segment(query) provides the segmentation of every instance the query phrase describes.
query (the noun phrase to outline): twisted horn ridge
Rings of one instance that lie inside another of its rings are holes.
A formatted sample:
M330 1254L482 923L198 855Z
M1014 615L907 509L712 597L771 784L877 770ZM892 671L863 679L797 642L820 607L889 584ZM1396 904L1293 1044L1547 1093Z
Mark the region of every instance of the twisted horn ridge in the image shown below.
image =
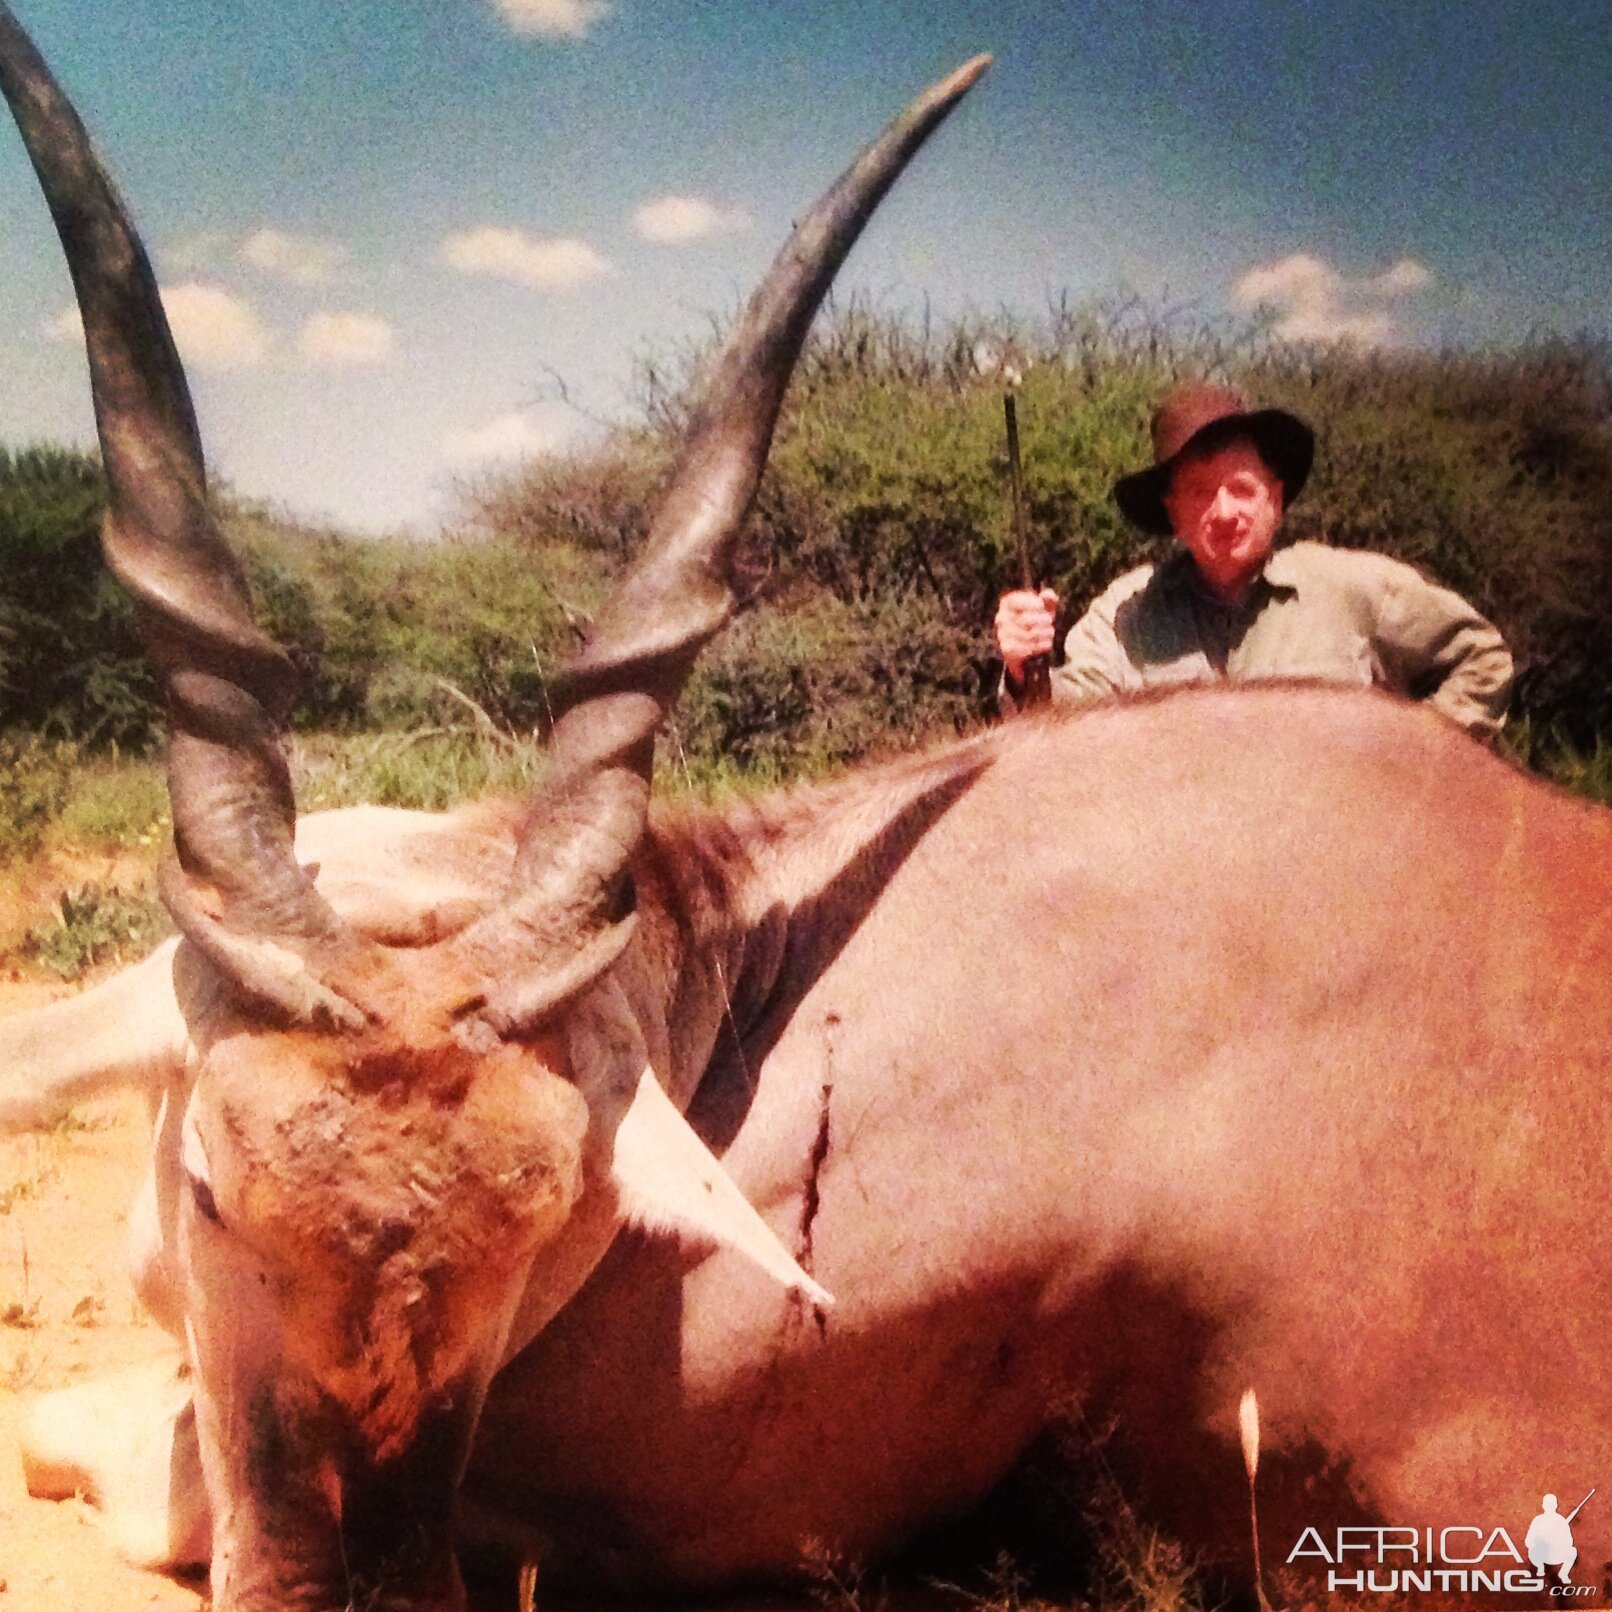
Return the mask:
M360 1016L347 998L317 976L342 972L356 944L298 866L292 852L295 809L279 728L293 690L293 672L282 651L253 625L243 571L223 540L208 507L203 453L191 400L148 258L78 116L4 0L0 0L0 79L61 238L82 316L108 500L101 541L109 567L134 597L142 637L164 684L169 726L168 778L176 852L163 866L162 892L180 927L257 1006L294 1021L355 1022Z
M509 975L509 959L550 951L557 908L570 914L570 949L583 941L611 959L620 948L603 942L632 903L624 873L646 823L655 732L675 701L698 655L732 612L731 560L766 461L785 391L819 303L866 222L917 150L991 64L982 54L929 89L884 130L801 221L751 300L723 350L650 529L645 548L598 618L591 638L560 679L561 716L552 733L550 773L524 826L512 901L461 939L485 965ZM504 986L482 1015L501 1034L518 1033L560 1000L540 969ZM563 969L568 983L578 974L573 955Z

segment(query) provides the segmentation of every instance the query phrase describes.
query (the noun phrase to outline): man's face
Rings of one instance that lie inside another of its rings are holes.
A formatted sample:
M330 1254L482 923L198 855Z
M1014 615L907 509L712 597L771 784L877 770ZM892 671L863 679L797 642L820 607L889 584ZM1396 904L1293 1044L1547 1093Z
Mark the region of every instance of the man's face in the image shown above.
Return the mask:
M1219 597L1238 597L1258 575L1270 553L1283 513L1283 487L1250 440L1234 439L1220 445L1190 453L1177 464L1163 501L1176 536L1190 551L1205 582Z

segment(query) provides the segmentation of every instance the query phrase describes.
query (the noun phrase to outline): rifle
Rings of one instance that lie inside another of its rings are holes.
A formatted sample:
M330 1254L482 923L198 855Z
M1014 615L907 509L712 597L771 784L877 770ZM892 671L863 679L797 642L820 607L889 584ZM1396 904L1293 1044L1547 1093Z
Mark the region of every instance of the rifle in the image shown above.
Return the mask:
M1013 517L1023 588L1035 592L1036 584L1029 551L1026 513L1024 504L1015 393L1011 386L1003 395L1006 427ZM1050 672L1051 656L1044 653L1025 661L1022 671L1022 686L1015 694L1016 702L1025 709L1049 703L1051 698Z
M1579 1512L1596 1491L1596 1487L1592 1487L1588 1494L1579 1503L1566 1518L1566 1522L1570 1525Z

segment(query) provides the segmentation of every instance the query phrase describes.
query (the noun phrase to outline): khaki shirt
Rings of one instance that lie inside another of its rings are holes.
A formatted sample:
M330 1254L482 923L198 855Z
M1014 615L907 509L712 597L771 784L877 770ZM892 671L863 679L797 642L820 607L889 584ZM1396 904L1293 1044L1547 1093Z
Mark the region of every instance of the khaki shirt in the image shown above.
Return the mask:
M1219 600L1204 586L1189 553L1179 550L1159 566L1145 565L1124 575L1103 592L1066 636L1064 662L1050 673L1054 701L1089 702L1113 696L1189 684L1297 678L1391 689L1428 702L1472 733L1491 738L1503 722L1513 677L1512 659L1499 632L1459 595L1427 580L1413 567L1380 554L1302 542L1274 551L1246 597L1232 604Z

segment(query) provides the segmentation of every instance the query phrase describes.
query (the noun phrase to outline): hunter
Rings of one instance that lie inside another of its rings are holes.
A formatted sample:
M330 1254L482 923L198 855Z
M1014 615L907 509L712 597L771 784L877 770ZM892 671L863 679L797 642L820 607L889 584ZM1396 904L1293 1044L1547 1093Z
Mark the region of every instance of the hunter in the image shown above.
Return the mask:
M1084 702L1192 683L1296 678L1385 687L1424 700L1473 734L1492 741L1503 723L1513 676L1512 659L1498 630L1461 597L1388 556L1305 541L1275 548L1285 511L1300 494L1312 464L1315 436L1304 422L1280 408L1251 409L1242 394L1228 388L1194 382L1166 394L1152 417L1154 464L1118 480L1112 494L1125 517L1150 535L1174 535L1180 546L1161 562L1132 569L1109 586L1070 630L1050 681L1054 702ZM1004 663L1003 709L1014 709L1028 660L1052 651L1059 597L1050 589L1010 591L1001 598L995 620L995 643Z

